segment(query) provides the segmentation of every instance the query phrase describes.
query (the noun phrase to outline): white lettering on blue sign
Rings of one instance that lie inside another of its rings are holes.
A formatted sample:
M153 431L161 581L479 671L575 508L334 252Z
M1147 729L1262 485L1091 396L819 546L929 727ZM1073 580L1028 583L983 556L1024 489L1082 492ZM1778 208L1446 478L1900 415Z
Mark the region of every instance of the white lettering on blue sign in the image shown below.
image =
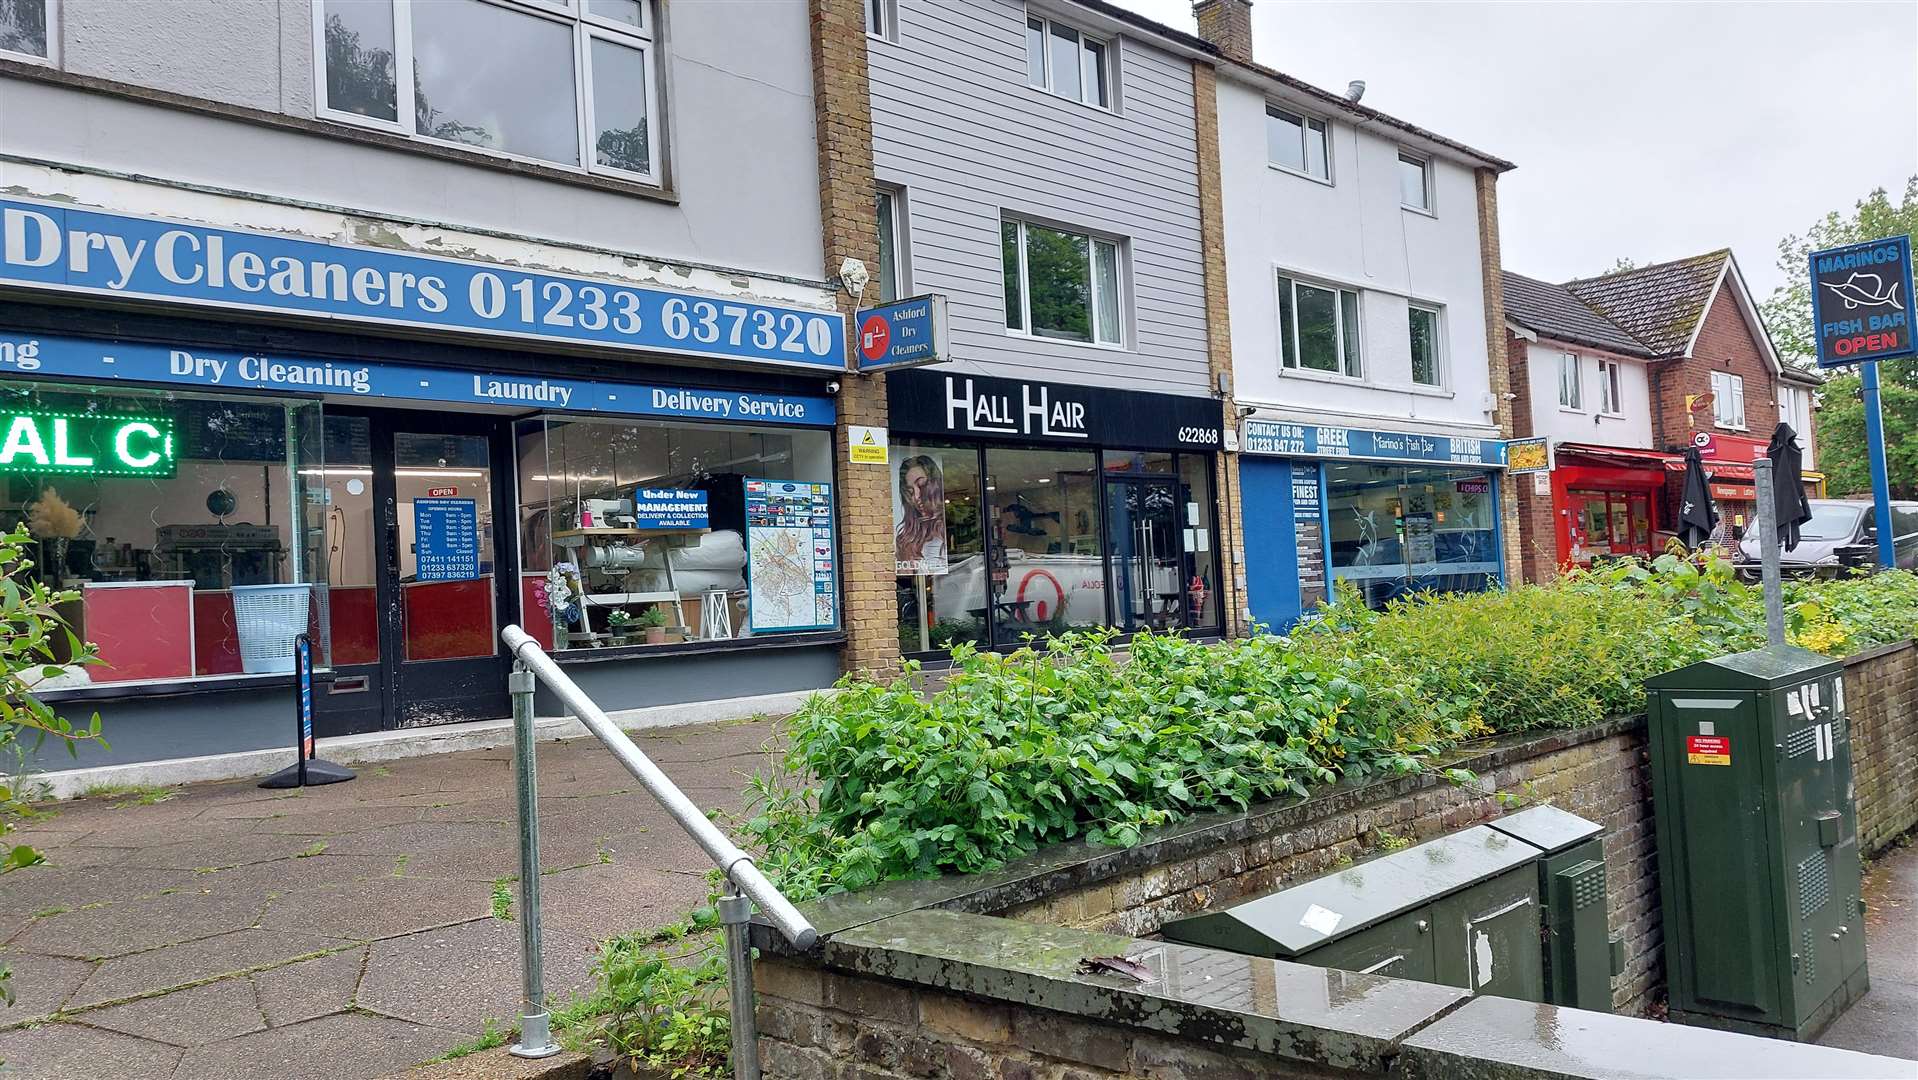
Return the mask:
M845 364L846 321L839 313L695 295L611 281L525 271L505 266L189 224L40 203L0 199L0 282L42 289L124 296L261 312L431 328L454 333L555 340L766 364L842 370Z
M0 368L41 376L407 400L506 405L630 415L650 415L830 427L837 411L831 398L652 386L604 381L492 373L374 362L352 363L315 358L269 357L256 354L52 336L9 335L0 330Z
M1395 461L1497 465L1503 463L1503 443L1494 439L1308 425L1272 421L1248 420L1242 432L1243 452L1264 455L1304 457L1331 457Z

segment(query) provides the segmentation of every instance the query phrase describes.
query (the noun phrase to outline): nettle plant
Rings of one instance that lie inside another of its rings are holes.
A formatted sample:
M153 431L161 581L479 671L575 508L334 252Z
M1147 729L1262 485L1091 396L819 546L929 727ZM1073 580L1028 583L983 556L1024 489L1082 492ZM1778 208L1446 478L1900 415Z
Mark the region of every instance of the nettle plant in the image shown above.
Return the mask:
M75 664L94 661L93 646L80 644L57 613L57 605L78 599L78 592L56 592L30 575L33 564L28 554L34 541L24 528L0 535L0 759L13 767L7 770L14 777L25 775L26 750L38 747L50 738L65 742L69 752L77 752L78 741L99 740L100 720L96 713L86 728L76 728L33 694L38 680L58 675L64 670L53 663L56 655L73 655ZM9 843L6 838L14 829L14 820L35 814L16 781L0 783L0 875L43 863L43 856L29 845ZM11 1005L12 993L7 971L0 966L0 999ZM62 642L68 647L56 653L56 642Z

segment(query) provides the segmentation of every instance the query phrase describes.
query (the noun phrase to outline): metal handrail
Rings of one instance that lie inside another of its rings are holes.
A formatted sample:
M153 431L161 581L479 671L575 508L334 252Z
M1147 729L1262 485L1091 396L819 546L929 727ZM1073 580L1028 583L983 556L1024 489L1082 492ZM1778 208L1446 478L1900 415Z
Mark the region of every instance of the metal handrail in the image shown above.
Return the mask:
M533 745L533 680L537 676L702 848L724 875L728 887L718 906L725 933L730 969L735 1077L756 1080L759 1074L753 1024L753 994L750 946L746 943L745 926L755 902L787 941L804 952L819 939L814 927L753 863L751 856L734 844L706 815L586 694L519 625L509 625L500 632L516 663L509 685L513 696L520 809L523 990L521 1040L511 1051L519 1057L543 1057L559 1051L551 1039L541 977L537 801Z

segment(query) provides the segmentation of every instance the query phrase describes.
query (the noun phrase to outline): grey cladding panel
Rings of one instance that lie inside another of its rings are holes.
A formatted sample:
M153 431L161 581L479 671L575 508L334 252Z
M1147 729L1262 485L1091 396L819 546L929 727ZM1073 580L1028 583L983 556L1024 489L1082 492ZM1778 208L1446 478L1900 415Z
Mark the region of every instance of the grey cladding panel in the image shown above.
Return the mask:
M1106 112L1027 86L1024 5L1006 0L899 0L899 41L870 43L875 162L880 181L907 189L910 272L914 291L948 294L952 343L960 367L983 374L1092 383L1130 389L1184 392L1209 391L1192 70L1189 61L1125 37L1117 48L1118 111ZM1123 238L1129 250L1128 345L1123 349L1045 341L1006 334L999 229L1005 215L1023 216Z

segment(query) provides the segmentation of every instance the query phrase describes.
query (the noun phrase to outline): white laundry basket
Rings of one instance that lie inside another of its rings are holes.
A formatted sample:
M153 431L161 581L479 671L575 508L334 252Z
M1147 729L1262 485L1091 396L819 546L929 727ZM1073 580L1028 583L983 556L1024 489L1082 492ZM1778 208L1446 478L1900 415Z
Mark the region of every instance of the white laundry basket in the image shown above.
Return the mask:
M232 587L231 592L243 669L245 673L279 673L294 671L294 641L309 627L310 584L272 584Z

